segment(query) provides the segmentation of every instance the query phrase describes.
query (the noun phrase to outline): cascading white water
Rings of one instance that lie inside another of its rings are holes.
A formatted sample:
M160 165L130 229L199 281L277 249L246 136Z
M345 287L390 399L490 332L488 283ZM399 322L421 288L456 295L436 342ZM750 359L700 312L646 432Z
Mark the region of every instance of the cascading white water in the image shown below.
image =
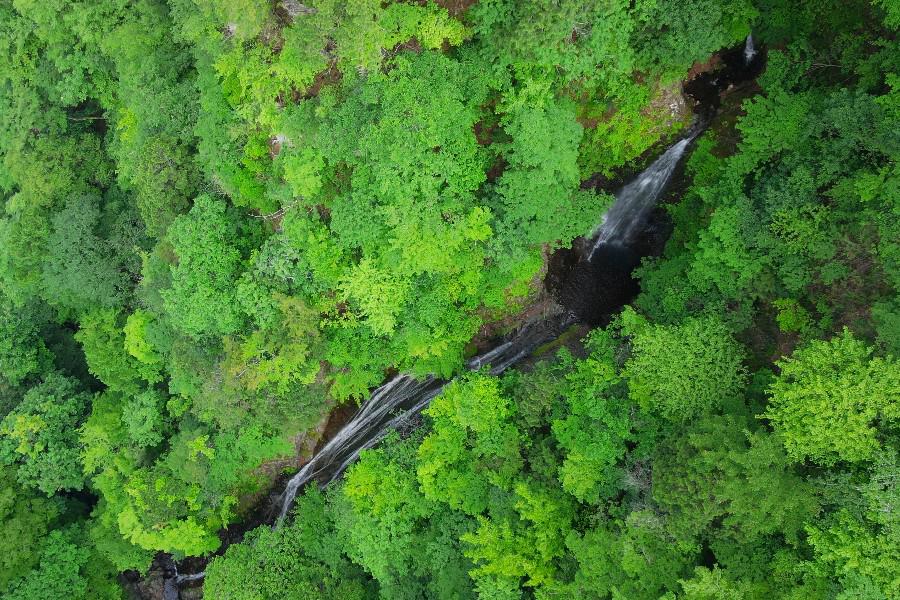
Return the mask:
M386 435L423 410L448 382L431 376L419 380L408 374L401 374L373 391L354 416L289 481L281 498L281 505L276 527L284 520L299 490L314 479L325 486L339 477L347 467L357 459L363 450L373 447ZM496 375L525 358L538 346L557 337L575 318L571 315L557 314L524 326L509 336L507 340L491 350L468 361L467 368L474 371L490 365L490 373Z
M431 376L419 380L408 374L401 374L374 390L352 418L289 481L281 497L279 515L273 527L278 527L285 519L298 492L313 479L323 486L335 481L359 456L361 452L374 446L392 430L397 429L427 407L448 382ZM695 128L695 132L672 146L643 172L619 191L613 205L604 216L597 230L597 240L588 259L600 245L607 244L622 245L630 241L641 225L646 214L655 204L671 177L679 160L699 130ZM540 345L557 338L577 318L572 314L556 313L527 324L508 336L506 340L483 354L470 359L465 366L472 371L488 366L490 374L497 375L526 358ZM203 579L206 571L188 575L178 574L176 565L175 576L166 580L166 598L177 598L179 585Z
M745 64L749 64L757 54L755 47L752 33L747 36L745 43L744 52L744 60Z
M597 248L605 244L616 245L624 245L632 241L635 234L639 232L646 215L655 205L670 179L679 161L696 133L689 137L681 140L673 145L644 171L633 180L620 189L616 194L614 203L604 215L595 233L596 238L588 259L592 259Z
M362 450L371 447L399 422L398 417L391 414L400 409L403 416L410 416L415 411L421 410L420 406L438 394L444 383L430 376L420 380L405 374L394 378L374 391L350 420L289 481L282 496L281 506L276 526L283 521L299 489L311 480L332 468L332 472L327 473L324 484L332 481L356 458Z
M390 431L423 410L448 382L429 376L421 380L402 373L374 391L347 424L315 454L313 458L289 480L282 497L280 511L276 526L284 520L299 490L314 478L324 485L338 478L363 450L371 448ZM642 173L618 192L614 203L604 216L591 255L603 244L626 244L639 231L647 212L654 206L672 175L678 162L697 133L675 143ZM490 364L492 374L498 374L525 358L537 346L556 337L563 329L575 320L571 315L558 316L523 326L505 341L486 353L470 360L466 366L473 371Z

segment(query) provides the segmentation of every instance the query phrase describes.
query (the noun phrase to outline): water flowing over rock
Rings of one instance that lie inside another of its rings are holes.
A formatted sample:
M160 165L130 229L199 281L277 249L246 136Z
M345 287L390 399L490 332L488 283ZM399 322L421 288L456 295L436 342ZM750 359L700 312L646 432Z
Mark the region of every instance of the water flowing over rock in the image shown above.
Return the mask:
M747 36L745 43L744 50L744 59L745 65L749 65L753 60L757 53L755 47L752 33Z
M315 14L317 12L315 8L308 7L296 0L281 0L280 4L292 21L298 17L298 16Z
M407 374L400 374L374 391L347 424L313 456L311 460L290 479L281 498L280 511L276 527L285 519L299 490L313 479L323 486L338 478L359 456L362 451L372 447L391 431L399 429L427 407L431 400L439 394L448 381L429 376L419 379ZM489 366L489 373L497 375L526 358L539 346L558 337L575 319L573 315L560 312L527 324L514 332L491 350L468 361L467 368L474 371Z
M289 480L282 496L276 527L285 519L299 490L313 480L324 486L338 478L363 450L373 447L390 431L398 429L423 410L448 382L431 376L419 379L407 374L401 374L374 390L347 424L315 454L311 460ZM680 159L700 129L695 129L692 134L676 143L616 195L616 200L604 217L590 256L602 245L626 245L639 232L648 211L653 208L669 181ZM491 350L470 360L467 369L476 370L489 366L490 374L498 374L529 356L536 347L554 339L577 318L573 314L559 314L529 323L513 333Z
M406 429L449 382L432 376L417 378L409 374L400 374L373 391L353 416L288 482L275 508L279 512L272 527L278 527L284 522L298 493L307 485L313 482L323 487L339 478L364 450L374 447L391 431ZM627 247L641 231L648 213L658 201L690 143L703 128L695 124L690 135L674 144L645 170L616 194L616 200L597 229L597 238L589 256L597 259L582 261L583 266L597 263L597 268L606 271L621 267L626 275L636 265L629 261L632 253ZM554 304L554 308L507 335L491 349L469 360L466 364L467 369L476 371L484 368L494 376L532 356L538 347L556 339L570 326L578 322L585 322L584 317L571 307ZM175 576L167 583L173 591L180 585L203 580L205 572L188 575L178 574L176 569ZM603 306L603 310L612 310L612 305L620 307L626 300L616 297ZM626 258L618 257L617 252L625 252Z
M500 341L490 350L469 360L466 366L471 370L486 368L493 374L498 374L534 355L536 348L557 338L574 323L597 325L597 316L614 314L637 293L637 284L629 275L649 250L638 242L642 235L647 236L648 218L675 173L678 163L718 107L719 94L731 84L753 78L763 66L752 41L748 38L752 67L746 68L740 46L729 51L726 70L702 74L685 87L685 92L697 102L697 120L685 137L671 146L644 171L620 189L612 206L604 216L589 244L590 252L564 248L573 265L558 268L561 281L554 285L544 281L548 291L559 302L550 313L529 322ZM400 374L372 392L350 420L290 479L272 511L278 511L275 528L285 520L297 494L310 482L325 486L339 478L364 450L374 446L393 430L404 431L441 391L448 381L431 376L418 379L408 374ZM171 578L174 587L203 580L205 572L181 576L176 570ZM567 299L580 298L583 310Z
M617 192L615 201L603 217L601 223L596 232L596 238L588 258L592 259L600 245L626 245L633 241L634 236L639 232L647 214L655 205L672 176L679 161L690 143L696 135L696 131L690 136L679 141L673 145L644 171Z

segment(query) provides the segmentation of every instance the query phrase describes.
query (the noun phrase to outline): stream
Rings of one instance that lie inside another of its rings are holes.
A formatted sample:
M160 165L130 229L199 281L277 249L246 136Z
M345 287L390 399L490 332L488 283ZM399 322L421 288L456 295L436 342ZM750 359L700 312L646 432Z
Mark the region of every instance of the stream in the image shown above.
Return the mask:
M275 526L279 526L285 519L299 490L314 479L321 487L335 481L363 450L371 448L389 432L402 427L427 407L431 400L439 394L448 381L429 376L421 379L402 373L374 390L352 418L323 446L303 468L289 480L281 498L280 509ZM499 374L528 356L539 346L555 339L577 320L575 316L560 310L520 327L492 349L469 360L466 365L469 370L488 369L491 374Z
M429 377L416 379L410 375L401 374L374 390L357 412L299 472L290 479L282 496L276 527L285 520L299 490L313 479L323 487L337 479L362 451L373 446L388 433L421 412L449 381ZM607 266L615 253L628 254L635 236L641 232L649 211L655 206L690 143L700 131L700 127L692 127L688 136L676 142L647 168L617 192L615 201L601 219L601 224L590 238L593 242L591 249L582 263L590 269ZM564 303L549 314L527 323L507 336L492 349L469 360L466 366L469 370L488 369L491 374L497 375L528 357L538 347L557 338L570 326L580 321L579 311L570 309ZM610 310L601 302L604 312ZM628 276L633 265L629 263ZM596 297L589 302L596 304Z
M754 79L763 68L764 52L754 46L751 35L743 45L720 53L723 66L716 70L700 74L684 86L684 92L696 100L694 124L641 172L619 188L614 201L590 236L576 241L572 248L559 250L551 258L545 288L555 301L548 310L497 341L493 348L470 359L465 366L470 370L486 369L492 374L499 374L530 357L537 348L558 338L575 324L599 326L635 297L639 289L631 274L643 257L659 253L668 235L655 209L678 171L679 164L695 139L715 115L720 105L722 94L738 83ZM338 479L363 451L374 446L392 430L404 430L416 425L418 416L449 382L430 376L418 379L408 374L399 374L375 389L354 414L287 483L271 513L276 529L287 519L297 494L310 482L323 487ZM170 561L165 578L165 600L178 600L180 586L202 581L204 573L179 574L177 565Z

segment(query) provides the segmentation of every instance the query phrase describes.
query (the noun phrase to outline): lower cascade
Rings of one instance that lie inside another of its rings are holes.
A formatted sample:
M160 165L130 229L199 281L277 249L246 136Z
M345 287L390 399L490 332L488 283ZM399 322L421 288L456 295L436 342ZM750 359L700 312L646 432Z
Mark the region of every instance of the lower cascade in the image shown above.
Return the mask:
M431 400L439 394L448 381L431 376L420 379L408 374L401 374L374 390L351 419L313 457L308 463L289 480L281 499L280 511L275 528L284 521L299 490L314 479L323 487L338 478L359 456L362 451L372 447L392 430L400 428L428 406ZM571 314L556 313L534 321L517 330L492 349L469 360L466 366L470 371L488 367L490 374L499 374L529 356L535 348L558 337L575 319Z

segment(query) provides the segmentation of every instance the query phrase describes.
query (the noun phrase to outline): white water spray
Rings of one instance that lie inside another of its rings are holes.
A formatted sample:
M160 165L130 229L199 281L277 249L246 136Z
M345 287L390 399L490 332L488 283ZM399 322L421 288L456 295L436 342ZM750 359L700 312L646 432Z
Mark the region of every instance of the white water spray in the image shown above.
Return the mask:
M596 240L589 255L588 260L592 258L598 247L605 244L616 245L624 245L632 241L635 234L639 232L646 215L654 206L671 178L678 163L690 143L697 133L681 140L673 145L644 171L618 191L614 203L604 215L596 231Z
M745 43L744 52L744 57L745 65L749 64L757 54L755 47L752 33L747 36Z
M427 407L432 399L437 396L448 382L431 376L419 380L408 374L401 374L374 390L352 418L289 481L281 498L280 513L274 526L280 525L286 517L299 490L314 479L321 485L326 485L339 477L349 465L356 461L363 450L373 447L391 431L399 428ZM496 375L530 355L532 351L540 345L558 337L574 320L574 316L558 314L526 325L509 336L507 340L489 351L467 362L467 369L476 370L489 365L491 374Z

